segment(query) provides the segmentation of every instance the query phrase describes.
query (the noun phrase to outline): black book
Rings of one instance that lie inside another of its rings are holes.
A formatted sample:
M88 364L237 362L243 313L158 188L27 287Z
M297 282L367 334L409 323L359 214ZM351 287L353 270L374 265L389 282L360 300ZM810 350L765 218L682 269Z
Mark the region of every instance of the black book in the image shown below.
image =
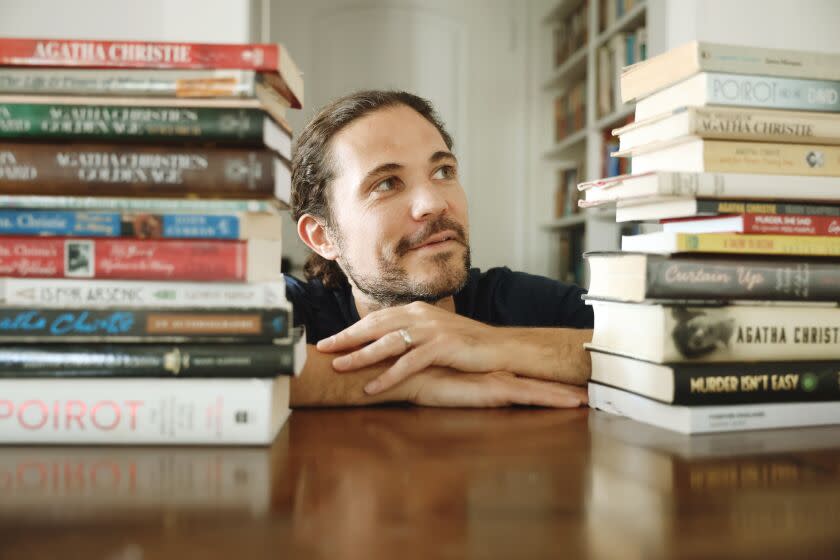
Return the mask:
M273 344L185 344L181 345L133 344L72 345L58 344L0 346L0 378L47 378L51 377L96 378L177 377L194 378L208 377L223 378L269 378L281 375L296 375L302 370L306 355L306 340L301 329L296 329L292 341Z
M696 406L831 401L840 400L840 360L827 361L771 362L737 362L706 364L692 364L674 363L658 364L623 356L593 350L591 354L592 364L592 381L674 405Z
M617 301L640 302L651 299L702 300L840 301L840 268L835 261L814 259L775 259L743 257L731 258L720 257L705 258L626 252L589 252L584 255L590 265L591 279L588 297Z

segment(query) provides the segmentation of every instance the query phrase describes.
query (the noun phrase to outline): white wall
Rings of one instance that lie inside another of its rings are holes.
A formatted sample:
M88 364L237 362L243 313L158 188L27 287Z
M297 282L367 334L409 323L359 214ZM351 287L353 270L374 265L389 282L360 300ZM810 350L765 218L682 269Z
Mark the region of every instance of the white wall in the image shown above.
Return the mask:
M8 37L30 37L87 39L114 39L161 40L197 42L248 42L251 34L249 0L15 0L0 0L0 35Z
M285 44L303 70L306 87L305 110L289 115L292 126L299 131L326 102L361 88L404 88L433 100L455 141L455 152L461 164L462 180L469 200L473 265L483 268L505 264L518 269L524 264L525 206L524 193L527 177L527 53L525 4L514 0L309 0L277 0L270 3L271 40ZM296 239L293 223L284 230L284 244L293 258L300 263L307 251Z
M667 0L666 40L665 49L669 49L692 40L771 48L783 48L832 52L840 52L840 1L836 0Z

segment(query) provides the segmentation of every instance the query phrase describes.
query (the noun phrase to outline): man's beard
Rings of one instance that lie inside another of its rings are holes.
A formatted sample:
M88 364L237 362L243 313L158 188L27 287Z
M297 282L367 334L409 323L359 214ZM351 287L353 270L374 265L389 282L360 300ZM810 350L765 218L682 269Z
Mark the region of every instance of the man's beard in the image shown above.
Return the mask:
M353 284L364 294L383 308L406 304L417 301L433 304L460 291L468 282L471 258L464 227L449 218L442 218L428 223L414 235L401 239L393 250L378 255L378 276L366 275L358 271L348 259L342 259L340 264L345 273ZM455 231L455 241L463 245L465 249L462 266L453 268L445 266L451 257L451 252L447 251L431 256L432 265L440 269L431 282L417 282L410 278L406 270L398 264L398 259L425 241L428 237L445 230ZM339 232L333 231L341 254L346 254L344 241Z

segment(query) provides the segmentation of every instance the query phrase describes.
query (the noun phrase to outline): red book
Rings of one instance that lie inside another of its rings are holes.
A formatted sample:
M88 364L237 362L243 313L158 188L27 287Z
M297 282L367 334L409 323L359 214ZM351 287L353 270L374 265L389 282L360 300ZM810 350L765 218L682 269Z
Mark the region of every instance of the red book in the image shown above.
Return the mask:
M230 69L253 70L264 73L263 78L273 87L279 90L294 108L301 108L303 100L303 81L299 70L285 48L277 44L215 44L127 41L77 40L67 39L30 39L0 38L0 65L97 68L188 69Z
M752 234L805 235L840 237L840 218L832 216L789 215L775 214L748 214L715 216L706 218L662 220L664 231L684 233L719 233L726 232Z
M108 279L254 282L280 279L281 242L264 240L230 241L137 240L131 239L66 239L31 237L0 237L0 276L43 278L89 278Z

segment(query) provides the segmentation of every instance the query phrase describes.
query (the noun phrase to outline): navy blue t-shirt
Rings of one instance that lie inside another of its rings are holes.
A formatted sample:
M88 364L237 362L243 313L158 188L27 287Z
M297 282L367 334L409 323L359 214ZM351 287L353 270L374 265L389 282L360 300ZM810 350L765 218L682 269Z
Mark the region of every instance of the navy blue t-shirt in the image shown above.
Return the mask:
M593 328L593 307L584 304L581 298L585 291L577 286L564 284L544 277L512 271L506 267L490 269L483 273L477 269L471 269L467 285L454 296L456 313L495 326ZM345 283L337 289L326 289L318 279L305 282L287 275L286 280L287 297L294 307L294 323L306 325L308 343L312 344L339 332L358 321L359 317L349 284Z

